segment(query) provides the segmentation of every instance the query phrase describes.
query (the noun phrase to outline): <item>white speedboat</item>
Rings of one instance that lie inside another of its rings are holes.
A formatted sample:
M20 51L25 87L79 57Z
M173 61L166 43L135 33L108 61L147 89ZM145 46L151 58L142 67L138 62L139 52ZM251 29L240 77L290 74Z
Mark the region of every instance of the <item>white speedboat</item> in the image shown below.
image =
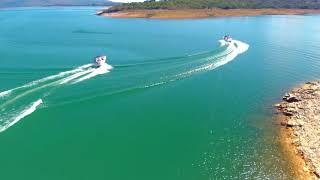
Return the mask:
M107 58L107 56L103 55L95 57L94 61L94 65L97 67L99 67L106 64Z

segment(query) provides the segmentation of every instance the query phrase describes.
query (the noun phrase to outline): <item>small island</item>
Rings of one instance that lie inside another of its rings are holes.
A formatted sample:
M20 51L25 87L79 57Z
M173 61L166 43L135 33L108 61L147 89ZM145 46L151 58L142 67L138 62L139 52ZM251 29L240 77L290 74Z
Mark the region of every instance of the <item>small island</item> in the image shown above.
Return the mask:
M183 19L206 18L218 17L235 16L248 16L271 15L288 15L311 14L316 14L320 13L320 2L311 0L300 1L296 0L292 1L288 0L271 0L267 1L259 0L224 0L226 1L218 0L166 0L156 1L152 0L139 3L126 3L114 6L110 8L99 11L97 14L103 16L119 18L141 18L164 19Z
M286 138L283 138L284 147L287 148L286 151L289 152L293 150L293 154L290 158L296 166L296 172L301 172L307 174L308 179L316 179L320 178L320 82L309 82L299 87L294 89L289 93L285 94L281 103L275 105L278 111L283 115L281 118L280 122L284 128L282 135ZM308 178L308 174L310 175Z

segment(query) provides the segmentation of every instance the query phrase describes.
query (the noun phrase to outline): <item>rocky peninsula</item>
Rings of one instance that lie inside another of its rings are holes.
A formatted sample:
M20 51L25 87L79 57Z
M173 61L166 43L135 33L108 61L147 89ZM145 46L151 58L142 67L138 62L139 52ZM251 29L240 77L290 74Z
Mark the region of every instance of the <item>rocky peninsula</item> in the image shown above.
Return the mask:
M303 171L311 175L308 179L320 179L320 82L309 82L299 87L294 89L289 93L285 94L283 101L279 104L274 105L280 113L284 115L281 121L281 125L285 127L285 131L289 132L289 139L288 143L292 144L295 150L296 155L302 158L304 162L303 167L298 167L303 169ZM296 171L302 171L299 169Z
M226 9L213 8L209 9L183 9L169 10L163 9L143 10L139 9L135 10L124 10L111 12L105 11L101 11L97 12L97 15L109 17L120 18L139 18L162 19L189 19L210 18L219 17L242 16L248 16L271 15L290 15L313 14L320 14L320 10L318 9L259 9Z
M181 19L206 18L232 16L251 16L281 14L288 15L297 14L320 13L320 2L313 0L294 1L290 0L252 0L248 1L230 0L162 0L160 1L154 0L149 1L126 3L119 4L100 11L98 14L104 16L123 18L142 18L165 19Z

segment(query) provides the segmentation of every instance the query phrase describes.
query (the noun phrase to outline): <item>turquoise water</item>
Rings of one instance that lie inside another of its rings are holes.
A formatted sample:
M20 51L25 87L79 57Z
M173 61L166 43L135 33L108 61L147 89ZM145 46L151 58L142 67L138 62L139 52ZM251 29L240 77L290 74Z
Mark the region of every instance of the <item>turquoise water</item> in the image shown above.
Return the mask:
M283 93L292 87L305 81L318 79L320 70L320 36L317 15L241 17L194 20L169 20L117 19L98 17L94 15L96 8L72 8L30 8L8 9L0 11L0 92L13 90L0 97L0 120L2 129L11 122L16 122L0 134L1 174L2 179L53 179L135 179L139 180L160 179L190 180L209 179L292 179L291 168L285 159L277 141L277 126L272 118L272 104L278 101ZM89 67L76 69L89 63L96 54L108 54L109 64L114 67L109 72L86 79L82 79L96 70ZM236 50L220 46L217 41L225 34L230 34L236 39L251 46L248 50L229 61L228 57Z

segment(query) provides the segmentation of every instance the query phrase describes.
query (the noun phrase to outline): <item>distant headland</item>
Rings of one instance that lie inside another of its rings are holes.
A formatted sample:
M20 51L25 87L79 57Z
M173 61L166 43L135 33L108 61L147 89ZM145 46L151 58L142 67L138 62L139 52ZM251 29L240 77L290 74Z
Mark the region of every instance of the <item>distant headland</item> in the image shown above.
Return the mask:
M320 14L320 10L302 9L227 9L229 10L223 9L214 8L212 9L197 9L175 10L127 10L109 13L99 11L97 14L102 16L118 18L139 18L162 19L188 19L209 18L217 17L240 16L248 16L271 15L290 15L313 14Z
M111 1L105 0L3 0L5 1L0 1L0 8L5 8L24 7L32 7L37 6L35 7L40 7L45 6L43 7L52 6L113 6L118 4L120 3L115 3Z
M103 16L122 18L143 18L166 19L177 19L200 18L220 17L229 16L247 16L270 15L285 15L308 14L320 13L320 2L311 0L271 0L267 1L261 0L210 0L163 0L161 1L147 1L139 3L127 3L116 5L110 8L99 11L97 14Z

